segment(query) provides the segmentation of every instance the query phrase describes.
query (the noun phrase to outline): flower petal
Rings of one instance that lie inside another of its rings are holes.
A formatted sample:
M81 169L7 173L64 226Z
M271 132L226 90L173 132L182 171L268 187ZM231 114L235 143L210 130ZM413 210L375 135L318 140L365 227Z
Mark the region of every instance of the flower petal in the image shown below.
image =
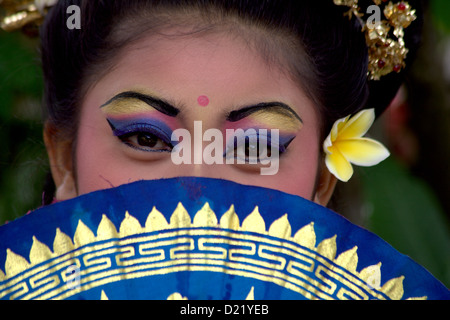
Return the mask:
M328 169L333 175L340 180L346 182L350 179L353 174L353 169L350 163L336 147L333 146L329 148L330 153L326 155L325 162Z
M348 139L357 138L364 136L370 128L375 120L375 114L374 109L366 109L361 111L352 117L341 131L339 134L338 140L344 140Z
M330 153L329 149L332 145L331 137L331 133L325 140L323 144L323 149L326 154L330 154L331 152Z
M380 143L372 139L366 138L357 138L359 139L341 140L335 143L334 147L338 149L347 160L356 165L363 166L372 166L377 164L386 159L390 154L388 150Z
M340 135L340 131L346 126L350 116L347 116L347 117L339 119L334 123L329 136L331 140L331 142L334 142Z

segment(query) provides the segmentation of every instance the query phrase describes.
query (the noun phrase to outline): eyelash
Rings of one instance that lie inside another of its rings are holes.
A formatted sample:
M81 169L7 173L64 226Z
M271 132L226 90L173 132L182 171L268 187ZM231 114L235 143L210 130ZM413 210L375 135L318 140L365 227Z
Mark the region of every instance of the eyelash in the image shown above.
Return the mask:
M171 152L173 148L169 134L160 128L156 126L146 123L137 123L128 125L123 128L116 128L109 122L113 130L113 134L116 136L124 143L128 146L134 149L146 152ZM156 146L160 142L164 144L164 148L155 148L155 146L143 146L139 147L139 138L144 138L156 139L155 144ZM131 141L131 138L136 136L137 141L135 142Z
M171 140L171 134L157 126L147 123L128 123L121 126L114 123L108 119L109 124L113 130L113 134L125 144L130 147L137 150L147 152L172 152L174 146ZM242 136L237 136L233 137L232 143L228 143L224 154L224 158L233 158L243 160L247 163L258 163L265 159L259 158L262 152L259 147L264 146L267 148L265 153L268 159L271 155L272 141L270 134L263 134L258 133L254 134L246 134L244 138L246 142L242 143ZM277 145L274 146L278 149L278 155L281 156L286 152L289 145L295 138L295 136L279 136ZM139 146L139 139L144 137L154 139L155 146ZM255 155L248 148L253 138L256 145L256 159L249 157ZM163 143L163 147L154 148L159 143ZM130 140L136 136L137 141ZM238 150L244 146L243 152ZM237 145L240 141L241 143Z
M231 157L237 159L245 160L245 163L256 162L256 163L260 162L266 159L259 159L262 152L259 147L262 145L266 147L266 153L267 157L270 157L269 152L271 152L272 144L271 137L267 135L251 134L253 135L244 135L245 142L238 145L236 144L243 139L240 137L233 137L232 143L228 143L228 145L224 154L225 159ZM279 143L274 147L278 147L279 155L280 157L286 152L289 145L295 138L295 136L285 137L279 137ZM249 157L252 155L250 150L247 149L252 138L256 138L255 142L256 144L256 153L253 149L257 156L256 159ZM244 146L244 159L240 158L238 149ZM264 139L266 143L262 142L260 141ZM232 155L229 153L232 152Z

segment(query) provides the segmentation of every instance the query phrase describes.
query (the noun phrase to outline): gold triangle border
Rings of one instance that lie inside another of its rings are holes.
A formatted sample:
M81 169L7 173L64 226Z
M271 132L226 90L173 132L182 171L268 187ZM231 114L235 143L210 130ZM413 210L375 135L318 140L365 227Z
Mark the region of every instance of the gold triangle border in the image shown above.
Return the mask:
M336 236L321 241L316 246L316 236L314 228L314 222L307 224L294 233L286 213L267 227L257 205L253 210L241 223L233 205L218 219L208 202L195 214L193 220L180 201L168 221L161 212L154 207L148 216L143 227L127 210L118 230L106 215L104 214L95 234L92 230L79 220L73 239L57 228L52 250L33 236L33 241L28 260L8 249L5 265L5 274L0 268L0 282L7 280L43 262L70 252L88 244L100 241L171 229L215 227L237 231L258 233L293 242L307 248L328 259L337 265L343 268L364 282L370 287L383 293L391 299L396 300L402 299L404 293L403 286L404 276L390 279L381 287L381 262L367 267L358 272L358 255L356 246L336 256L337 251ZM409 298L412 299L427 299L427 297Z

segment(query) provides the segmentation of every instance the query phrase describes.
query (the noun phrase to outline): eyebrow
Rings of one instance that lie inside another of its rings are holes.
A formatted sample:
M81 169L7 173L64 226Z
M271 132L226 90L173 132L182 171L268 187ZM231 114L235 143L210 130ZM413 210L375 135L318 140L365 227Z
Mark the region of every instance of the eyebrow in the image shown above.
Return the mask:
M227 121L232 122L236 122L245 118L256 112L261 111L273 112L281 114L299 120L303 125L303 121L297 113L290 107L284 103L280 102L270 102L266 103L262 103L254 105L244 107L238 110L231 111L227 117Z
M162 113L171 117L176 117L180 112L180 110L176 108L167 102L161 99L151 96L150 95L132 91L127 91L118 94L112 98L104 104L99 107L102 108L108 105L117 100L124 99L137 99L147 104L151 107Z

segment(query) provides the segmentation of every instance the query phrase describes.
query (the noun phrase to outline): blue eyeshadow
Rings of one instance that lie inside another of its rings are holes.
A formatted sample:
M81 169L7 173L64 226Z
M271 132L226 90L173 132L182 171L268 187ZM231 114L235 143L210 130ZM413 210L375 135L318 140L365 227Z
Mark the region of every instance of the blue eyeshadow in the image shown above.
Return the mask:
M120 137L123 136L141 133L145 133L154 135L162 140L167 144L173 144L171 138L173 130L166 124L162 121L150 118L134 118L120 119L109 117L108 116L107 120L113 132L114 136Z
M242 134L237 134L233 136L231 141L228 141L224 155L225 158L229 151L236 148L242 146L237 143L242 142L248 143L250 141L256 141L259 145L261 142L263 139L265 144L272 146L272 143L276 143L276 147L278 147L280 155L286 152L287 149L290 144L295 138L296 136L292 134L278 134L278 141L272 141L272 135L270 130L263 129L265 133L261 134L259 129L249 128L251 129L244 130Z

